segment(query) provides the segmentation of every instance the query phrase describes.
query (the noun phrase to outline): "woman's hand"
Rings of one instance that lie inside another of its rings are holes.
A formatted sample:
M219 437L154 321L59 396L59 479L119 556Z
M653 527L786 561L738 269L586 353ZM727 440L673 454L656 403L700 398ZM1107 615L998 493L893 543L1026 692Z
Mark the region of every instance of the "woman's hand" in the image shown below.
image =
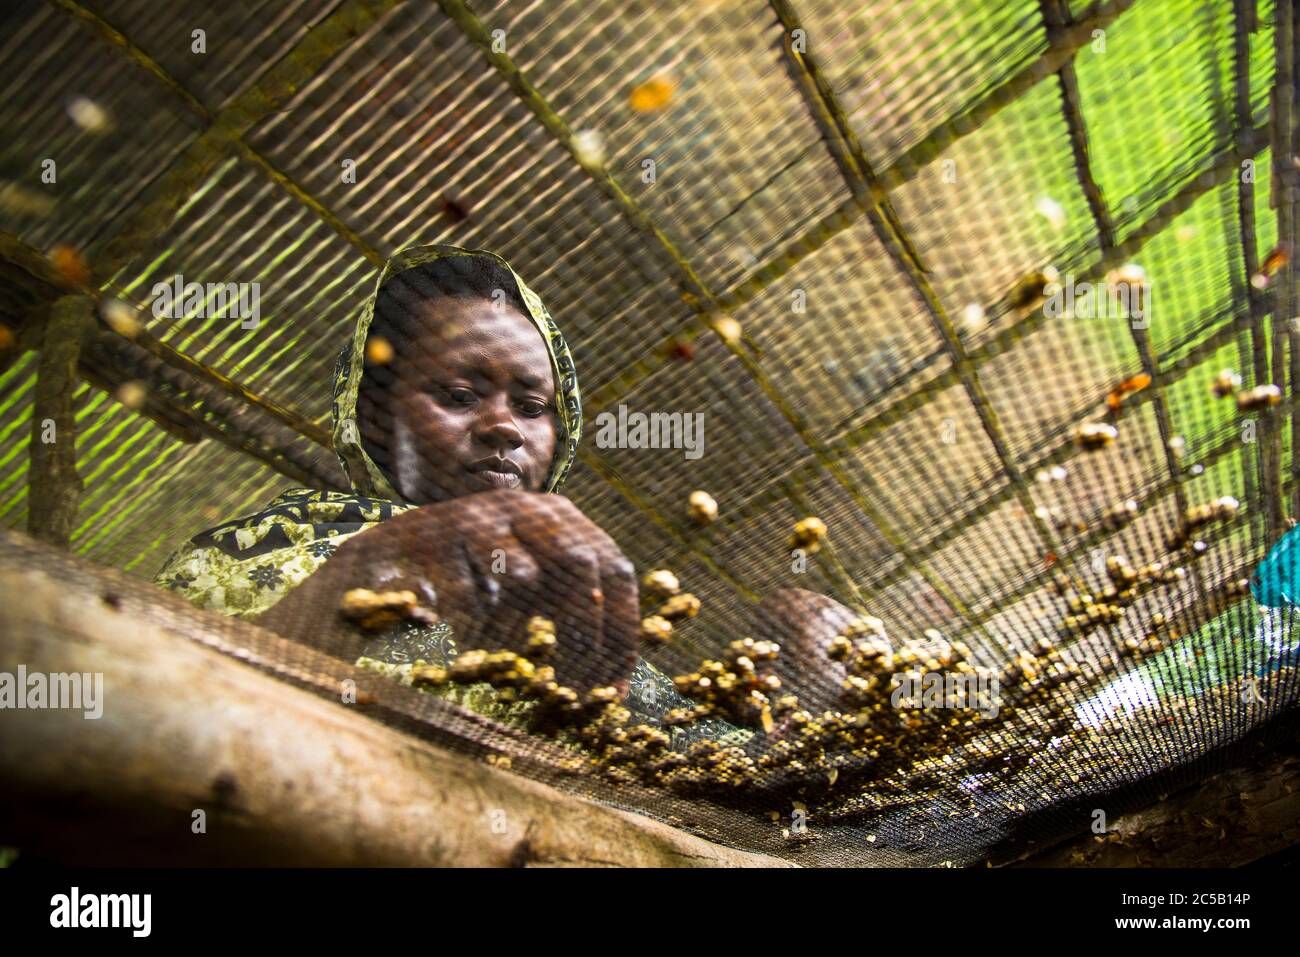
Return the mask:
M782 648L775 665L775 671L782 681L783 691L798 695L801 708L815 712L839 707L838 698L846 673L844 667L828 657L826 647L829 641L858 616L852 610L831 598L809 590L789 588L769 593L760 603L755 613L754 638L777 642Z
M458 647L525 652L528 618L540 614L555 623L558 643L550 658L538 660L555 666L558 682L582 689L613 684L624 691L636 658L639 623L638 592L634 568L611 538L565 497L503 489L472 494L407 511L350 539L314 574L258 619L260 625L345 657L360 648L355 627L343 620L338 611L342 597L349 589L411 590L454 629Z

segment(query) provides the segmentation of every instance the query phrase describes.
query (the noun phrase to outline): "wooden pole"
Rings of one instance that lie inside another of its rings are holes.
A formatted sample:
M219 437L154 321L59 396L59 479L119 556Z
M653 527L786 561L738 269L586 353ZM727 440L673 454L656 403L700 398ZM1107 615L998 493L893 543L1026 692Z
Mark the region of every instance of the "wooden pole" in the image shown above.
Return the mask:
M66 296L53 303L43 337L33 404L29 470L28 531L37 539L66 548L70 543L82 490L82 482L76 471L74 396L77 384L77 365L84 339L93 327L94 320L90 301L82 296Z
M1273 171L1273 205L1276 211L1278 244L1291 254L1275 279L1277 292L1272 320L1271 381L1283 389L1286 385L1286 354L1289 321L1295 310L1297 274L1294 259L1295 224L1294 213L1296 171L1291 161L1291 142L1294 117L1294 51L1292 36L1294 12L1290 3L1277 4L1275 30L1275 70L1272 94L1272 123L1271 136ZM1269 541L1276 541L1284 532L1285 507L1281 488L1282 460L1282 425L1280 416L1263 437L1270 443L1263 448L1265 470L1261 478L1265 489L1265 512Z
M145 330L130 336L131 342L172 368L189 374L199 381L213 386L232 397L273 417L294 431L328 450L333 449L332 438L328 431L317 425L306 417L248 389L227 376L176 349Z

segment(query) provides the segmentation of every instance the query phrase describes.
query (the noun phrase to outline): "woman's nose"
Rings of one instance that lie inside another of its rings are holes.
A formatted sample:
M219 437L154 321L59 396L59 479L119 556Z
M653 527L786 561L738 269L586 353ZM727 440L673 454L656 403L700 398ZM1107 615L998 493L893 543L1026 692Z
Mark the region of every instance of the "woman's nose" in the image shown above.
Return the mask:
M477 431L478 437L493 448L518 448L524 443L524 436L516 424L508 397L497 397L482 402Z

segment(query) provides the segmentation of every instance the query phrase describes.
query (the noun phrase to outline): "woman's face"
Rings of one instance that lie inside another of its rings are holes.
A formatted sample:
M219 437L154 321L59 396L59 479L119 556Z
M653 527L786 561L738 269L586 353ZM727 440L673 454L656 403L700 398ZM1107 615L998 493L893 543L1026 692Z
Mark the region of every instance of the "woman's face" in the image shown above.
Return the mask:
M530 319L512 306L481 299L442 298L420 302L417 326L422 333L409 342L392 342L393 354L386 369L391 375L386 393L366 397L358 411L362 436L387 451L388 472L405 500L424 504L493 489L512 488L536 491L543 489L553 458L558 434L554 379L549 355L542 336Z

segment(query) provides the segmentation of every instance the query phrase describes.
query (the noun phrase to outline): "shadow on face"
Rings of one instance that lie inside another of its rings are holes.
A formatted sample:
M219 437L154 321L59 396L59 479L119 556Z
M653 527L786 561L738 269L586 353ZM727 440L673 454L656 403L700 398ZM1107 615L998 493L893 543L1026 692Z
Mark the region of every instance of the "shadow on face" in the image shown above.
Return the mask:
M358 400L359 427L365 448L406 500L422 505L491 489L543 490L554 455L559 431L554 378L547 346L532 320L513 306L483 298L443 298L423 299L409 307L410 316L382 342L373 331L368 345L367 377Z

